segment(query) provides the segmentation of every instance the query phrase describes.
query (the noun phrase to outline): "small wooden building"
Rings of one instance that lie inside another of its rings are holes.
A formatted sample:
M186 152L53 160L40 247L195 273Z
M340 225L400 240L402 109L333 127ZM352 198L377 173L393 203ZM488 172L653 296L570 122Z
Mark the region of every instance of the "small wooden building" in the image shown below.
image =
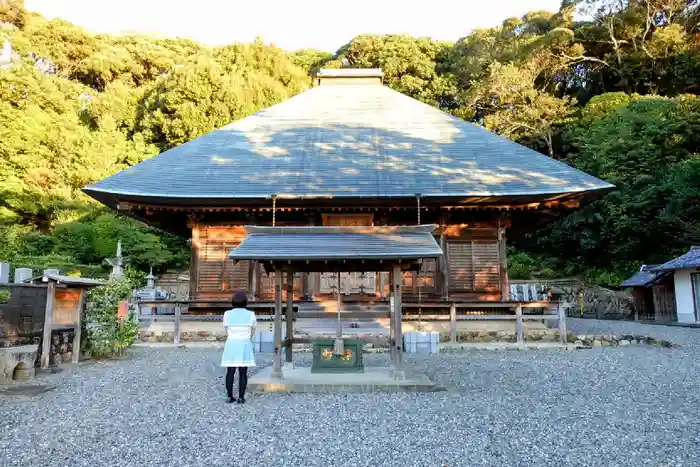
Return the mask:
M80 351L82 314L85 306L85 296L88 289L103 285L103 283L93 279L69 276L46 272L41 276L29 279L24 282L34 285L46 285L45 309L42 317L43 325L43 331L41 335L41 367L45 369L49 364L52 348L52 335L55 331L64 330L71 330L73 334L72 345L73 349L71 357L74 364L79 361Z
M692 246L688 252L661 265L655 268L656 271L672 274L672 281L675 299L675 310L678 322L685 323L696 323L700 322L700 246Z
M667 321L676 321L676 309L672 274L668 272L655 270L659 265L642 265L639 271L621 284L622 288L631 289L634 300L635 320L651 320L660 322Z
M286 101L183 144L83 189L89 196L122 213L191 240L190 298L199 301L189 307L213 308L202 301L228 300L236 289L246 289L253 300L268 301L274 298L274 280L256 260L233 262L227 256L246 236L246 226L395 226L436 224L433 234L445 255L424 261L420 271L403 271L401 289L405 301L453 301L506 301L509 294L505 235L509 228L527 228L575 208L612 190L613 186L569 166L382 85L381 69L342 70L322 70L313 88ZM345 301L386 300L390 293L388 271L353 271L342 273L341 288ZM293 297L297 300L330 300L338 281L333 273L298 271L293 279Z

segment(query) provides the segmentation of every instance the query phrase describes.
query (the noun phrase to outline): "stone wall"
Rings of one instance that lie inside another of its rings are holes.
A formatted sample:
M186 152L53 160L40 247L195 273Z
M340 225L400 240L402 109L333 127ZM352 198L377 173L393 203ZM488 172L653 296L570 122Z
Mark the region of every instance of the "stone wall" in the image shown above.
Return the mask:
M607 289L601 287L591 288L569 287L557 287L556 292L561 294L560 299L563 307L568 316L580 316L581 310L581 305L579 301L579 293L583 294L582 300L583 308L583 316L610 319L633 319L635 314L634 305L634 301L632 295L626 292Z
M457 330L457 342L516 342L516 335L515 330L502 329L498 330L490 329L481 329L477 330ZM198 331L196 332L181 332L180 343L185 344L191 342L223 343L226 339L226 333L222 331ZM526 342L556 342L559 338L559 330L542 327L535 329L526 329L525 338ZM155 331L141 330L138 340L143 343L173 343L174 331ZM382 334L368 333L361 333L343 336L362 339L373 348L389 347L388 337ZM335 333L314 333L312 336L305 332L295 331L295 338L309 339L314 338L335 338ZM450 332L440 332L440 342L449 342L451 337Z
M52 332L49 359L49 365L53 366L71 362L73 350L73 341L75 334L74 330L70 329L65 330L53 330ZM40 366L42 347L41 338L37 338L37 342L39 346L37 354L36 367Z

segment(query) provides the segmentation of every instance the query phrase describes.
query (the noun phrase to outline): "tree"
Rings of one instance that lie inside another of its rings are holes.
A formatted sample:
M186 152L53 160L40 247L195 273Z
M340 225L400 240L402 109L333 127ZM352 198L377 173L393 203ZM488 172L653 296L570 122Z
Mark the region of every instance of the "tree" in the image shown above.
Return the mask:
M455 94L453 80L450 75L440 74L438 70L451 46L448 42L435 41L428 38L420 38L416 39L406 35L362 35L356 37L350 42L338 50L333 60L327 63L327 68L340 68L344 63L353 68L381 68L385 75L384 82L393 89L429 104L448 109L452 107Z

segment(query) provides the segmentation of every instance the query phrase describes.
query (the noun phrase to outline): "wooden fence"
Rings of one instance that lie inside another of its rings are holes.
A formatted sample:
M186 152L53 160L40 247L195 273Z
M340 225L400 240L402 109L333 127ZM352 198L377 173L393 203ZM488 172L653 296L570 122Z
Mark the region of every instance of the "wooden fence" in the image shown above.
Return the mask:
M450 321L451 342L457 342L457 321L514 320L516 328L516 343L521 344L525 343L524 330L524 321L546 321L557 320L561 344L566 344L567 333L566 322L566 315L563 308L557 302L544 302L494 302L464 303L456 302L434 303L425 305L412 303L403 304L402 320L407 321ZM211 301L193 300L144 300L135 302L138 310L143 306L173 305L175 310L174 315L141 316L140 320L174 321L174 344L180 344L180 332L182 320L202 321L212 319L220 320L222 315L213 315L209 317L202 315L183 316L182 307L194 303L211 303ZM389 311L346 311L338 313L343 320L361 319L388 319L391 315ZM296 315L296 319L337 319L337 313L319 312L304 312ZM274 313L274 306L267 304L249 304L248 308L257 313L261 308L268 313L272 306L273 313L265 317L272 320ZM423 307L433 309L445 308L450 313L430 314L415 313L415 309ZM489 310L508 310L511 314L490 314L486 313L470 314L470 310ZM549 311L536 314L528 314L523 311L542 309ZM285 305L281 313L285 316Z

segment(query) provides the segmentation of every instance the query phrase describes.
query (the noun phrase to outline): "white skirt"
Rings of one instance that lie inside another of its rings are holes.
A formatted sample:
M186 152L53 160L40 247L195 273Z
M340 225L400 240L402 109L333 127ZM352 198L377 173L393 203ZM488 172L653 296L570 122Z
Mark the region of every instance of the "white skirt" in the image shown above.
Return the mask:
M253 344L250 338L246 338L242 339L238 338L228 338L226 341L222 357L221 366L228 367L251 367L256 366L254 353Z

